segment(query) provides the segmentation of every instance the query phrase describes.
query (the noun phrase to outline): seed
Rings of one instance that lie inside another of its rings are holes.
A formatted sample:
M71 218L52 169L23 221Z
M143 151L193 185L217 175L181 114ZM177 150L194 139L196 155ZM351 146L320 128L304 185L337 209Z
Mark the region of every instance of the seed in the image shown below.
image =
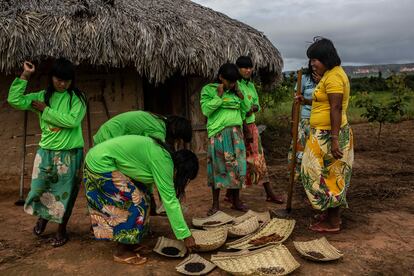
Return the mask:
M280 274L286 271L285 270L285 269L281 267L260 267L262 268L258 268L257 271L262 273L271 275L271 274L275 275L273 274Z
M273 242L277 242L283 239L283 237L275 233L270 235L261 237L250 241L249 244L251 244L255 246L263 245L269 243Z
M319 252L311 251L305 253L317 259L324 259L325 257L324 255Z
M203 226L205 226L219 224L222 222L218 221L209 221L204 223L203 222Z
M177 256L180 252L180 250L174 247L165 247L161 249L161 252L167 255L172 256Z
M187 263L184 268L186 271L191 272L200 272L204 270L205 269L205 265L203 263L197 262L193 262L195 263Z

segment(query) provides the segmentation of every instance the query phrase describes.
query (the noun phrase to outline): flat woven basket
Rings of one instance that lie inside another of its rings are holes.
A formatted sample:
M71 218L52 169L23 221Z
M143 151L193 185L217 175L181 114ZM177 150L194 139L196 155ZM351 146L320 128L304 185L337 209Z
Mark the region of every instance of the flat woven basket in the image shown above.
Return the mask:
M165 237L159 237L157 243L154 248L153 251L159 253L157 254L163 255L169 257L178 258L183 257L185 256L187 252L187 248L185 246L183 241L181 241L169 239ZM173 247L178 249L179 253L176 255L169 255L162 251L162 249L168 247Z
M304 242L293 242L296 249L302 256L308 259L316 261L329 261L336 260L342 257L343 253L330 244L326 238L322 236L322 238L310 241Z
M257 250L240 252L239 254L229 253L231 254L221 254L211 256L211 261L217 265L221 269L233 275L285 275L290 273L300 266L298 262L293 257L284 245L278 244L280 245L272 245Z
M256 216L254 216L249 218L242 222L233 225L228 228L228 232L229 236L234 237L242 237L250 234L256 231L260 226L258 219Z
M216 266L216 265L208 261L197 254L190 254L185 260L176 266L177 273L178 272L187 275L205 275L212 271ZM187 265L191 263L200 263L204 265L204 269L198 272L191 272L187 271L186 266Z
M217 249L221 247L226 241L227 237L227 232L228 234L227 228L221 227L209 230L191 230L193 236L195 240L196 245L200 247L196 250L202 252L212 251Z
M214 227L226 224L233 221L234 217L231 216L221 211L217 212L211 216L204 218L193 218L192 220L192 224L196 227L197 227L201 228L206 226L213 227ZM217 222L212 224L211 225L212 222Z
M229 249L240 249L238 250L246 249L250 249L262 247L271 244L275 244L284 242L288 238L292 232L294 228L295 224L295 220L290 220L274 218L267 223L261 226L257 232L234 241L226 244ZM279 241L271 242L265 244L259 245L261 246L251 244L250 242L257 239L268 236L273 234L279 235L281 238Z
M255 216L257 217L260 224L270 221L271 217L269 211L261 212L257 212L250 210L249 209L246 213L241 216L237 217L234 219L234 223L240 223L251 217Z

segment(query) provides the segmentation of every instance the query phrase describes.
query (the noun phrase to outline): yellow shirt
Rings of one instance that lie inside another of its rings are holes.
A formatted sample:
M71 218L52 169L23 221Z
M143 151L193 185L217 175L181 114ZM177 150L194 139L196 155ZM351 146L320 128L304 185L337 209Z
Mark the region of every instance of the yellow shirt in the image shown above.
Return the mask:
M350 85L349 80L347 76L342 67L336 66L330 70L326 71L322 78L316 87L313 95L313 99L310 120L310 127L318 129L329 130L331 129L330 114L330 106L328 98L328 94L343 94L342 107L342 117L341 128L348 123L346 114L349 100L350 90Z

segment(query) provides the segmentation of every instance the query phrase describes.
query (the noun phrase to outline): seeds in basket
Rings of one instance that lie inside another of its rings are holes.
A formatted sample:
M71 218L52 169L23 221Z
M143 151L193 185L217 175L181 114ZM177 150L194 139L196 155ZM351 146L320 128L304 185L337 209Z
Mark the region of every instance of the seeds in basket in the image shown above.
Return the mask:
M189 262L191 263L187 263L184 268L186 271L194 273L195 272L200 272L204 270L206 266L202 263L198 262Z
M180 250L174 247L165 247L161 249L161 252L167 255L172 256L177 256L180 252Z
M324 259L325 257L322 253L313 251L309 251L305 253L317 259Z
M258 246L266 244L272 242L276 242L281 241L284 237L279 235L275 233L267 236L265 236L249 241L249 244L251 244L255 246Z
M203 226L214 225L219 224L222 222L218 221L209 221L202 224Z
M281 267L275 266L277 267L261 267L256 270L259 272L265 274L273 275L275 274L279 274L285 272L285 269Z

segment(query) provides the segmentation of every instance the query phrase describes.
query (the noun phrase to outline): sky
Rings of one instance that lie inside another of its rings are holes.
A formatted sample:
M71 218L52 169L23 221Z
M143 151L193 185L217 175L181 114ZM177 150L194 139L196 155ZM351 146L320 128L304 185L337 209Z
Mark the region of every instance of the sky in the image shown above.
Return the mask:
M401 63L407 63L414 62L414 0L315 0L311 1L301 0L192 0L197 3L223 13L231 17L262 31L281 53L284 61L283 71L295 70L302 66L307 65L306 50L315 36L322 36L332 40L341 58L343 65L355 65Z

